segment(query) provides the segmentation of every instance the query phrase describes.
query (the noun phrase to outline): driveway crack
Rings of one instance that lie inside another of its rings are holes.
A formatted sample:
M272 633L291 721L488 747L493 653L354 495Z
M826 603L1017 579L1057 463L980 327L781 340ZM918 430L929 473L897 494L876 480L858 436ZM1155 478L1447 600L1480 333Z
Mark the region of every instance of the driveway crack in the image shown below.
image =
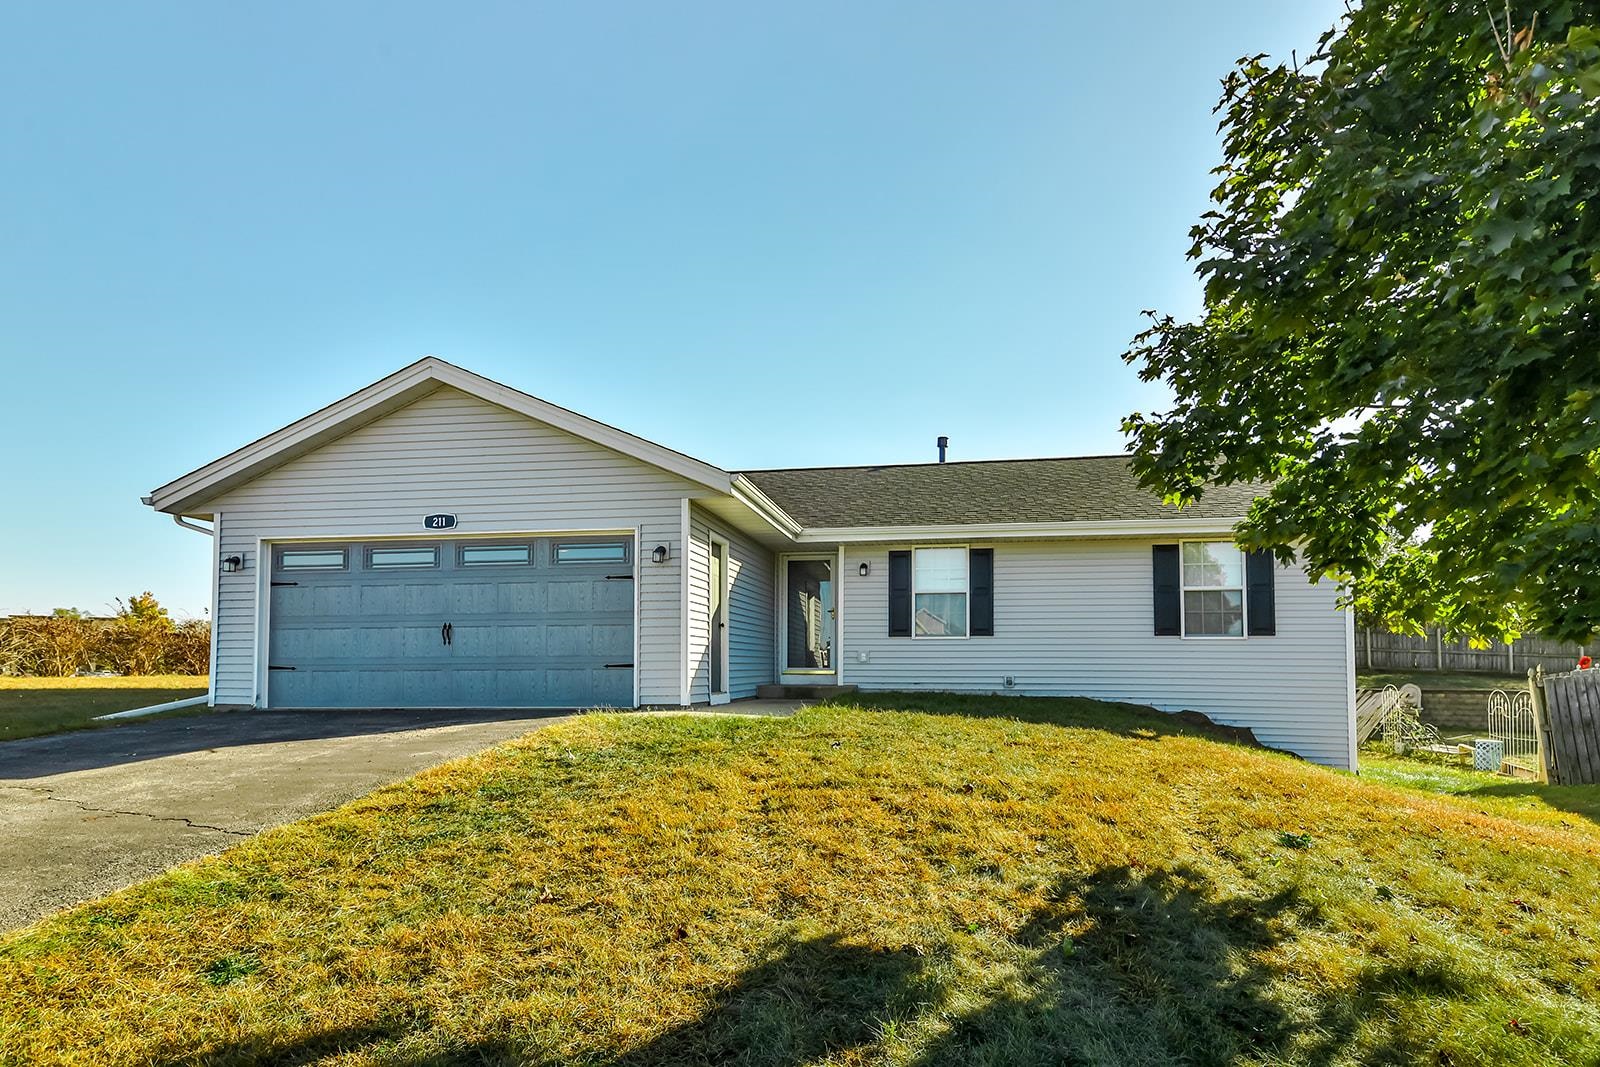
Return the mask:
M46 787L28 786L9 786L6 787L39 794L42 799L72 805L85 812L145 818L153 821L181 823L187 827L242 837L252 837L255 831L242 831L224 827L196 822L186 817L176 816L162 816L144 812L98 807L76 799L54 795L54 791Z

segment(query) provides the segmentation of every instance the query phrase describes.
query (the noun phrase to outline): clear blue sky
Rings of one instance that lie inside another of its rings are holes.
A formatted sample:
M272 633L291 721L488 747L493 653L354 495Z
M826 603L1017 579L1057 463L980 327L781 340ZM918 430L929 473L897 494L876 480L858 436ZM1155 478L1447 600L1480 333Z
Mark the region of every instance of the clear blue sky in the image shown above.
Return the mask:
M941 432L961 459L1119 451L1121 415L1162 401L1117 359L1148 306L1192 314L1199 295L1183 253L1220 157L1211 111L1228 65L1243 53L1307 51L1343 0L1113 3L851 3L804 4L220 4L10 5L0 17L7 55L0 74L0 360L7 389L0 416L9 516L0 526L0 613L72 605L92 610L146 588L183 615L203 612L210 582L207 542L138 503L151 488L430 353L728 468L928 460Z

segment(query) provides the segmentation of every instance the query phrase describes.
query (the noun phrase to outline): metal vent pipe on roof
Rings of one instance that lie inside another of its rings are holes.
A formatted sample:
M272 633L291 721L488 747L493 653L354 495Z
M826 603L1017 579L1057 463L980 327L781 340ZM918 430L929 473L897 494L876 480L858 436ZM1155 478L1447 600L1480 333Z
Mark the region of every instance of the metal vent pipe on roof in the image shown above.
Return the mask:
M938 462L942 463L946 462L946 455L949 443L949 437L941 435L937 438L938 458Z

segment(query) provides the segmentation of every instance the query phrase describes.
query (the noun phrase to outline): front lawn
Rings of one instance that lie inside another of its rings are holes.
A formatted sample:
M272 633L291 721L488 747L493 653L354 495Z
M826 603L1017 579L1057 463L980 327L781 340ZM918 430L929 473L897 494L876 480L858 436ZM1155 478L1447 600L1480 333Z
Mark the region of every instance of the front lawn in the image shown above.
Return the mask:
M1219 740L1155 714L1089 701L897 696L863 707L815 706L790 719L589 715L433 771L0 940L0 1061L128 1063L960 1065L1296 1063L1576 1064L1600 1059L1600 843L1594 835L1523 823Z
M110 724L94 722L94 716L204 695L209 687L207 676L157 675L153 676L48 678L0 676L0 741Z

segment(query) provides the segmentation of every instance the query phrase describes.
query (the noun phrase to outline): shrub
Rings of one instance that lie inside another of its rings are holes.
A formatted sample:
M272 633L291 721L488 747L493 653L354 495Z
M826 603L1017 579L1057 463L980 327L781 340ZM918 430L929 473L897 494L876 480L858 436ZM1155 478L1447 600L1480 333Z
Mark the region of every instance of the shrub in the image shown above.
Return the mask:
M49 616L15 616L0 620L0 675L62 677L103 669L126 675L161 674L201 675L208 672L211 629L208 620L174 620L147 591L117 602L117 613L109 618L92 618L72 610L61 610Z

